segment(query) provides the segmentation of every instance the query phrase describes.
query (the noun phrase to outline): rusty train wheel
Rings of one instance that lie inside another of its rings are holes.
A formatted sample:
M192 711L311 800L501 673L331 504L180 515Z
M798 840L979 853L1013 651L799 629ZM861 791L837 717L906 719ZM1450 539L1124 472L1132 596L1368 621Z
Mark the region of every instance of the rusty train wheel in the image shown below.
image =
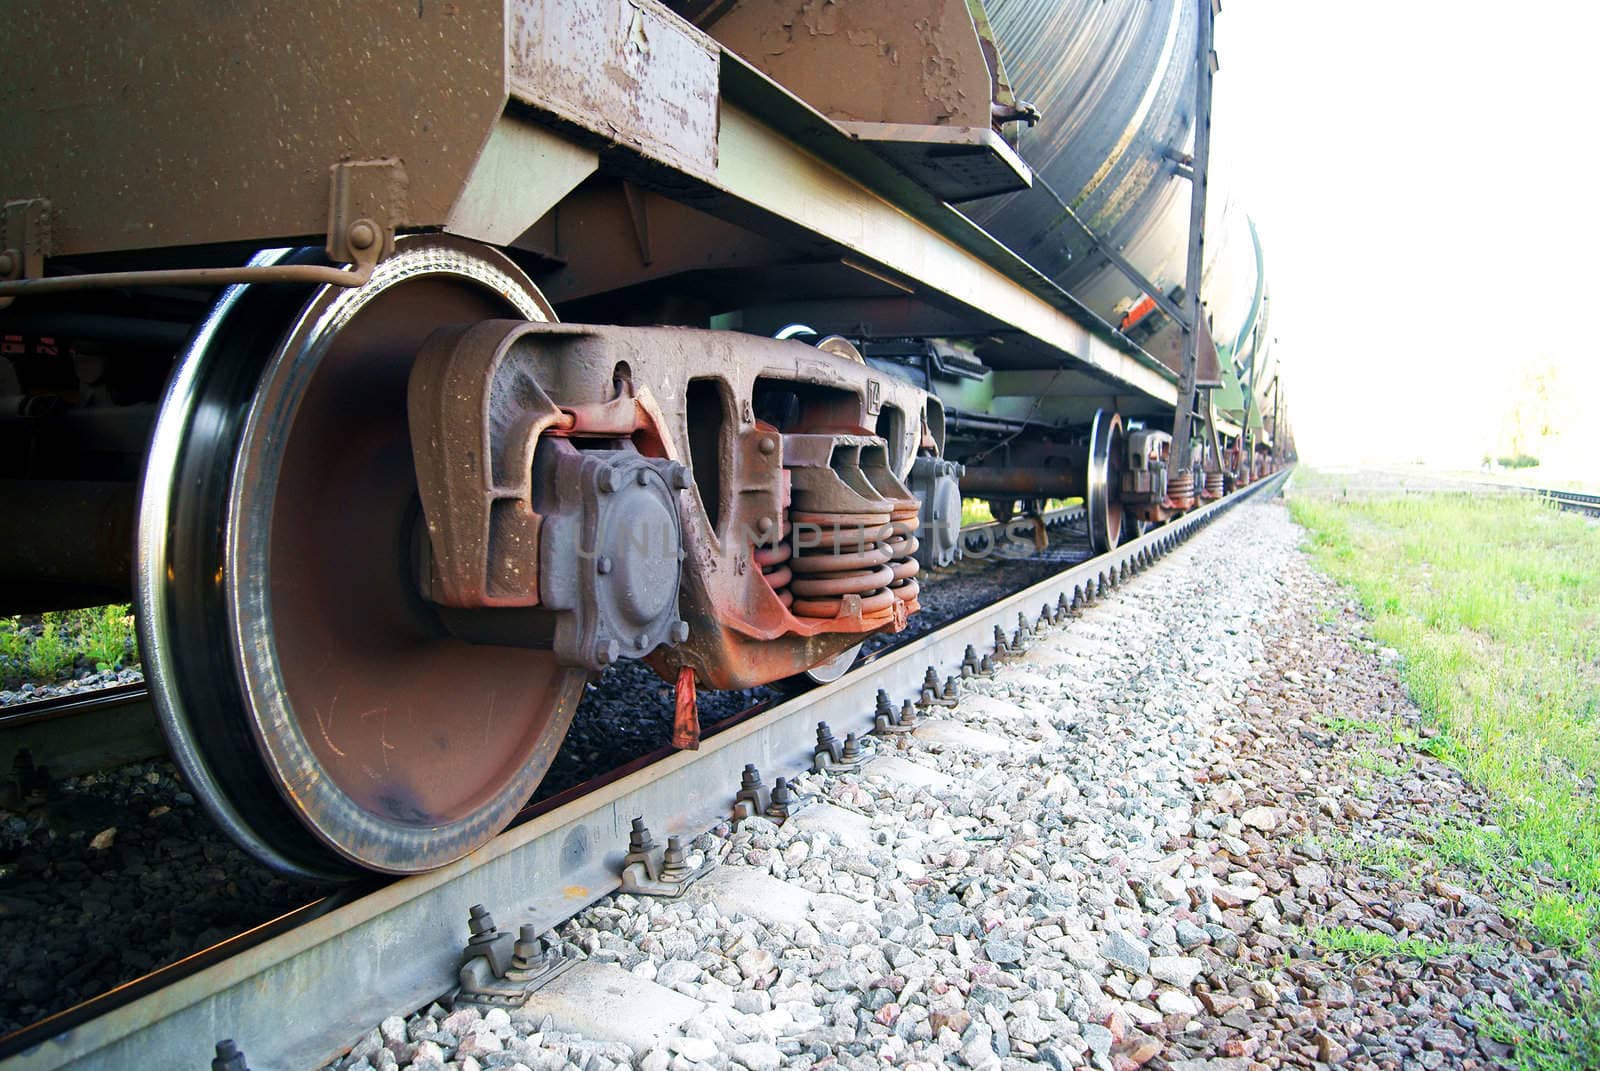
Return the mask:
M490 840L526 801L553 759L581 692L584 674L561 668L549 652L464 644L449 636L416 590L417 500L406 414L406 383L415 350L437 326L493 318L551 319L550 308L518 269L499 255L451 238L404 240L365 287L285 294L283 288L234 288L182 362L188 404L164 413L171 463L147 476L140 532L164 530L165 544L141 549L141 604L150 603L147 645L169 652L155 691L174 750L211 812L256 856L285 871L324 876L364 869L405 874L444 865Z
M1124 538L1125 511L1120 499L1121 476L1125 460L1124 430L1121 415L1102 409L1096 412L1092 422L1087 468L1085 501L1088 532L1094 553L1104 553L1116 547Z

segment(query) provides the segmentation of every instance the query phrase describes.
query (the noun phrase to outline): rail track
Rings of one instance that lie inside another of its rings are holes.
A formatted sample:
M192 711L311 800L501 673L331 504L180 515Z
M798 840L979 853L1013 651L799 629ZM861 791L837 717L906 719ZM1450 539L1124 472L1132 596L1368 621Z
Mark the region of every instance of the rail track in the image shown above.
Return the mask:
M0 785L0 806L50 830L49 841L29 845L11 837L19 857L0 856L16 880L0 882L0 923L9 909L21 912L6 928L21 948L40 942L38 955L68 956L66 970L13 976L0 986L0 1037L131 982L202 952L223 956L212 947L224 935L250 935L287 912L293 915L326 888L294 888L239 857L202 814L196 824L161 818L149 822L126 812L128 778L111 772L124 763L138 763L138 784L172 784L159 800L185 811L184 782L173 779L169 763L143 763L168 756L158 720L142 688L128 687L36 701L0 717L0 739L11 781ZM1080 509L1048 511L1037 524L1031 518L969 526L968 559L927 578L924 607L900 633L870 637L858 656L863 663L1089 556ZM624 665L587 688L570 734L529 804L537 804L656 749L667 736L674 716L671 690L639 665ZM161 882L164 891L149 918L141 915L120 947L96 959L98 934L76 903L75 882L91 881L99 888L145 887L138 875L142 850L155 850L164 858L232 860L219 865L246 890L245 900L210 895L218 886L210 879L189 883L175 873ZM702 694L700 707L708 725L743 715L752 707L789 697L803 681L776 687ZM90 835L130 825L112 852L86 847ZM67 881L59 899L40 875L41 864ZM64 794L52 791L55 781L99 774ZM54 922L42 931L37 911L49 910ZM133 851L132 871L125 872L124 851ZM8 906L7 893L21 897Z
M1589 516L1600 516L1600 494L1592 494L1544 488L1524 487L1518 489L1538 496L1557 505L1562 510L1584 513Z
M45 768L37 776L68 777L165 754L166 745L148 692L142 684L129 684L27 702L0 709L0 770L15 771L32 764Z
M838 736L872 731L878 691L885 691L894 704L918 695L930 670L941 679L958 673L966 649L993 650L997 632L1010 636L1082 598L1094 598L1150 565L1215 517L1245 499L1281 488L1287 469L1100 556L1088 560L876 657L868 668L783 702L760 704L710 730L698 752L662 749L529 808L514 826L484 848L441 869L385 883L373 882L320 899L257 928L0 1040L0 1059L18 1070L207 1066L216 1041L231 1036L256 1069L314 1067L335 1058L369 1023L397 1010L422 1006L449 990L460 962L461 939L469 906L484 903L509 930L527 924L546 931L618 887L631 819L643 815L658 838L696 836L728 816L746 766L754 765L768 782L810 766L818 722L827 722Z
M1082 505L1074 505L1044 512L1036 516L1019 517L1004 521L982 522L964 526L961 530L961 543L964 553L979 554L998 548L1001 553L1010 553L1006 548L1010 545L1041 551L1048 545L1047 529L1082 518L1086 511Z

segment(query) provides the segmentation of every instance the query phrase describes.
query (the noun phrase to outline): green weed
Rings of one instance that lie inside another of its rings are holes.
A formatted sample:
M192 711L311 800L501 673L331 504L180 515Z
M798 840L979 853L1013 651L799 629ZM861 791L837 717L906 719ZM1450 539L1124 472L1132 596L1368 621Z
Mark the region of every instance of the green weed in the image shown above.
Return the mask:
M1366 868L1383 874L1394 880L1405 878L1423 855L1420 846L1410 841L1397 838L1384 838L1375 842L1364 844L1342 835L1322 838L1321 845L1326 853L1336 860L1357 863Z
M75 664L75 655L65 633L65 614L52 612L43 615L40 634L34 639L29 649L27 659L27 673L32 678L47 682L53 681Z
M113 670L139 662L131 607L125 603L84 609L44 613L38 617L0 617L0 687L15 687L24 682L53 683L76 668L81 658L99 670Z
M14 619L0 617L0 681L22 673L26 665L28 644L28 638Z
M1523 1026L1500 1008L1491 1006L1479 1020L1479 1030L1490 1039L1514 1046L1516 1066L1524 1071L1575 1071L1600 1067L1600 996L1592 990L1574 984L1557 1001L1546 998L1524 999L1533 1021L1533 1026Z
M1475 827L1446 826L1431 835L1435 854L1485 875L1508 910L1547 943L1567 948L1584 960L1590 973L1600 968L1600 800L1592 788L1600 776L1600 527L1523 496L1435 494L1345 499L1291 499L1292 514L1308 530L1307 547L1318 565L1354 590L1371 619L1369 631L1376 642L1400 652L1399 670L1411 696L1438 732L1413 746L1455 766L1493 801L1492 821ZM1529 1067L1592 1066L1582 1056L1600 1035L1600 1005L1589 994L1552 1012L1550 1021L1524 1038Z
M1356 718L1329 715L1321 719L1322 725L1331 732L1340 735L1355 732L1375 732L1383 728L1384 723Z
M1424 960L1450 955L1471 954L1479 950L1479 946L1451 943L1416 937L1397 938L1374 930L1336 926L1315 928L1307 935L1318 948L1328 952L1346 952L1364 956L1401 956Z
M1415 760L1407 755L1403 762L1397 762L1364 748L1355 753L1351 761L1357 767L1369 770L1383 777L1396 777L1414 768Z
M101 670L120 668L134 648L132 608L125 604L115 604L80 611L80 645L85 656Z
M986 499L964 498L962 504L962 525L985 524L995 520ZM1081 498L1068 498L1066 499L1050 499L1045 502L1045 511L1052 511L1081 504Z

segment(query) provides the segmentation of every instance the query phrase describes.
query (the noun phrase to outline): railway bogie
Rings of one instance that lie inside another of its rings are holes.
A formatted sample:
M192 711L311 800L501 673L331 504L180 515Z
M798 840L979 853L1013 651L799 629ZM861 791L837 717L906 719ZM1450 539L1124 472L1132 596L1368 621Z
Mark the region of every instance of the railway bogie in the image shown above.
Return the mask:
M844 673L866 637L905 628L927 574L959 558L962 495L988 499L997 517L1079 496L1100 551L1262 474L1290 442L1264 333L1266 294L1259 243L1234 210L1200 347L1202 435L1181 459L1166 432L1180 399L1169 339L1177 332L1172 216L1190 124L1174 101L1193 42L1178 0L1159 5L1168 46L1133 50L1119 84L1151 83L1157 102L1126 160L1105 140L1127 93L1095 98L1093 122L1075 124L1051 71L1137 35L1138 20L1096 21L1097 1L1065 6L1078 50L1033 39L1027 4L928 1L832 5L827 33L795 30L816 14L788 0L728 5L644 0L518 0L506 6L376 4L337 19L315 3L278 5L269 31L247 8L106 9L85 35L72 5L26 4L7 19L9 83L0 93L16 128L0 139L5 238L0 247L0 489L15 506L0 523L0 600L10 612L120 597L131 574L146 670L174 752L215 818L259 858L300 875L422 871L472 852L511 819L551 763L586 681L621 660L643 660L677 689L676 745L697 746L696 691ZM1125 214L1087 220L1062 249L998 244L973 218L1022 229L1044 192L1096 157L1116 189ZM293 70L266 64L250 44L264 33L298 42ZM1132 242L1127 264L1088 227ZM1054 87L1041 116L1024 83Z

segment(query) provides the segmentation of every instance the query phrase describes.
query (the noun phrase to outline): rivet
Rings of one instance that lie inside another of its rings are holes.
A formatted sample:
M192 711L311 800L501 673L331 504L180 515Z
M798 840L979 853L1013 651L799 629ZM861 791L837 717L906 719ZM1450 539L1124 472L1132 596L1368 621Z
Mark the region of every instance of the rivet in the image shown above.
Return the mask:
M0 276L8 277L14 273L16 269L16 261L15 254L9 250L0 252Z
M371 221L363 219L352 223L348 233L347 240L350 247L357 250L365 250L371 248L377 240L378 234L375 226Z
M763 436L758 443L758 448L762 454L771 455L777 448L777 442L772 436Z
M602 556L597 561L596 565L597 573L601 575L606 575L612 572L613 566L612 560L606 556Z

